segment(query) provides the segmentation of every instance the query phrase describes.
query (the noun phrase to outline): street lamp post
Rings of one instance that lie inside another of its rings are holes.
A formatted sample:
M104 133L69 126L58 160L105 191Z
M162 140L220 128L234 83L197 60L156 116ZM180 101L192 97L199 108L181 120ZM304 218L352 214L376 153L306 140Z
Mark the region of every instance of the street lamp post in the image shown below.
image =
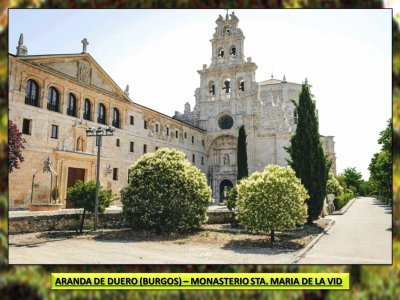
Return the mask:
M94 231L97 231L98 213L98 199L99 185L100 163L100 151L102 143L102 137L105 136L112 136L115 130L116 129L112 127L104 128L106 127L101 127L95 128L91 127L91 128L86 129L86 133L87 137L91 137L92 136L96 137L97 147L98 147L97 152L97 163L96 180L95 201L94 222Z

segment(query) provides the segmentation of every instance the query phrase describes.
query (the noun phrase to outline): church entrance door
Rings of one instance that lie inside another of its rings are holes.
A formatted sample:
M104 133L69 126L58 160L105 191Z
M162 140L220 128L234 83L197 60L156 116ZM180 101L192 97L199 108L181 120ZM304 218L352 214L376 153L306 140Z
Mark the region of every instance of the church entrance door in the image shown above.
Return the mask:
M228 189L233 187L233 183L229 180L225 179L220 184L220 203L223 203L226 198L227 192Z
M68 168L68 172L67 189L70 187L74 186L77 180L81 180L84 181L85 175L85 169L77 168ZM66 203L66 208L73 208L73 204L67 200Z

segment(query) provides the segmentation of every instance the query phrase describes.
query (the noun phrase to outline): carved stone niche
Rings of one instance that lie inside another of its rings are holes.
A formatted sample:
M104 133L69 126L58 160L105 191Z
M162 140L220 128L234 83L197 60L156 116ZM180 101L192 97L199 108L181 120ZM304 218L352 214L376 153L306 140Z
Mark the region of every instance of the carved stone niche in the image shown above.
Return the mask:
M91 78L91 67L89 63L85 61L80 61L79 64L78 76L78 80L86 84L90 84Z
M74 151L81 152L86 152L87 145L86 128L87 127L81 126L79 127L74 127L72 130L72 135L74 139Z

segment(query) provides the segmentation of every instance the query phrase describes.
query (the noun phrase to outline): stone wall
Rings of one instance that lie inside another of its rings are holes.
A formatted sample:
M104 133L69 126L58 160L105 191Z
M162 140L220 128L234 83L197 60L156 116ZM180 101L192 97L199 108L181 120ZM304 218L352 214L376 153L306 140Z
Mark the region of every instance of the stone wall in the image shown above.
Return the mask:
M80 227L82 215L82 210L78 209L70 209L72 210L40 212L14 212L9 217L9 234L16 234L38 232L48 231L75 230L79 229ZM99 214L98 228L103 229L113 229L130 227L126 224L121 212L117 211L110 211L103 214ZM230 223L234 215L229 211L212 211L208 213L208 224L213 224ZM93 215L89 213L85 218L84 229L89 229L93 228Z

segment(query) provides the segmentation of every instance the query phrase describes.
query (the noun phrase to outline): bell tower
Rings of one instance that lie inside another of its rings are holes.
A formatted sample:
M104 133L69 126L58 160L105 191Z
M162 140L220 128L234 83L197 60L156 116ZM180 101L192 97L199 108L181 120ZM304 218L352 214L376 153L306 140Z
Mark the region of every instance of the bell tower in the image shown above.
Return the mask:
M232 129L232 133L236 131L244 122L241 116L252 114L252 105L248 105L248 101L258 100L258 85L255 81L255 72L257 68L256 64L252 62L250 56L245 60L244 49L244 41L245 37L242 31L238 26L239 20L233 11L230 15L226 14L225 18L220 15L216 21L217 26L211 40L212 52L211 63L208 67L205 63L203 69L198 71L200 75L200 88L196 89L195 95L196 99L195 113L200 127L210 132L216 132Z

